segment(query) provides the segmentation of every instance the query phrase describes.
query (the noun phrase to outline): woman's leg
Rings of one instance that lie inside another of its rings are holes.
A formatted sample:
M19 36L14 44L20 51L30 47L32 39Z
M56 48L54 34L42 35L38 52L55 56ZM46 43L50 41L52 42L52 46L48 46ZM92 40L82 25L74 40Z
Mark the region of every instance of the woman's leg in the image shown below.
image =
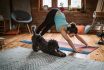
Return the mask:
M50 25L53 20L54 22L53 17L53 11L50 11L47 15L43 23L36 29L36 33L39 34L44 28L47 29L44 27L48 27L48 25Z
M48 25L42 30L41 35L42 37L50 28L51 30L51 27L55 24L50 24L52 25Z
M56 13L58 10L56 9L54 9L50 11L47 15L43 23L37 28L36 33L39 34L42 30L42 35L43 35L55 24L54 19L54 17Z
M39 34L42 29L47 25L46 23L43 23L36 29L36 33Z

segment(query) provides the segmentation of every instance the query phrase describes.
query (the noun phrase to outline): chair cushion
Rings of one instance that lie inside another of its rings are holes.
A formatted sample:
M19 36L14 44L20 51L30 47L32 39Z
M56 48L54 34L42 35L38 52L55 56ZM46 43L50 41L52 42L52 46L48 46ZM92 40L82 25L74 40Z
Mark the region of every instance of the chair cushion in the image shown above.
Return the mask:
M78 30L78 34L84 34L84 32L85 26L83 25L77 25Z
M86 25L84 32L84 33L88 33L90 30L91 25Z
M14 13L13 13L15 18L17 18L15 19L21 21L28 20L29 20L31 16L30 17L29 13L26 13L28 12L17 10L19 11L14 11Z

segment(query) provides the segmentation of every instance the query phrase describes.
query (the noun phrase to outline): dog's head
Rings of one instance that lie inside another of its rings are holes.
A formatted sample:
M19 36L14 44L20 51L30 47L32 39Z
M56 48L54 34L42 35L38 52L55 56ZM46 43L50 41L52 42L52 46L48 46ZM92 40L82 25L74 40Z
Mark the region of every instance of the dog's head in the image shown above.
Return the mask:
M36 33L36 25L32 25L31 27L33 35L32 37L32 41L35 41L40 42L38 41L43 39L41 35Z
M48 42L48 46L50 50L58 49L59 47L58 42L55 40L49 40Z
M36 34L36 25L32 25L31 28L33 34Z

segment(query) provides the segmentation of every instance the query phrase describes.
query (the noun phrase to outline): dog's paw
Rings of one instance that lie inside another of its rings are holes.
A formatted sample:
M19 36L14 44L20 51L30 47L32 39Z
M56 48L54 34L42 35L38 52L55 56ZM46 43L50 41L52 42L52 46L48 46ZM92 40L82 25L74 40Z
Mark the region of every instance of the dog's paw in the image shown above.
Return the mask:
M66 57L66 54L58 50L59 51L55 51L51 52L52 55L60 57Z
M57 54L59 57L66 57L66 54L60 51L58 51Z
M34 47L32 48L34 52L37 52L41 49L38 47Z

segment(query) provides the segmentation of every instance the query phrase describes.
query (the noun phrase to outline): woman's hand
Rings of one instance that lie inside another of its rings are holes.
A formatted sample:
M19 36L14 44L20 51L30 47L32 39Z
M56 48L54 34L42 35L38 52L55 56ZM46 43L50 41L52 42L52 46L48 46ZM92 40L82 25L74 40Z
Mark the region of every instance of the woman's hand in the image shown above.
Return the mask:
M79 51L75 49L74 48L74 52L79 53L81 52Z
M85 44L86 49L88 47L92 47L87 44Z
M87 47L92 47L90 46L86 45L88 46L84 46Z
M86 47L88 47L87 43L85 46Z
M86 45L83 47L81 48L88 48L92 46Z
M77 34L76 33L76 38L80 41L85 45L86 45L86 48L88 46L87 42L83 41L85 40L83 39Z

